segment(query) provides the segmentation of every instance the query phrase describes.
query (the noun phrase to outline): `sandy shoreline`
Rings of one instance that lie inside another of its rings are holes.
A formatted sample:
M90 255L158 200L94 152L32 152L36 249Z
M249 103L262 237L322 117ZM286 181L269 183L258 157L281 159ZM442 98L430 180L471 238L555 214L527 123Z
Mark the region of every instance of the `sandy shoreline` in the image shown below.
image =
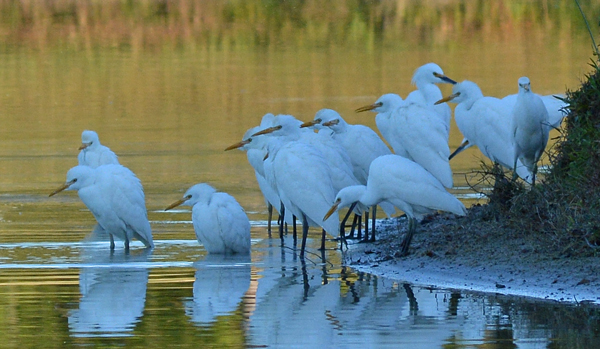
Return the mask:
M436 233L435 224L430 227L420 227L414 237L409 256L403 257L396 256L397 245L406 226L405 219L383 220L378 226L378 241L371 243L350 243L345 255L346 264L358 270L384 277L417 285L438 288L443 288L528 297L563 302L578 303L582 302L600 304L600 257L570 258L552 258L535 251L529 251L527 246L516 250L515 244L525 245L524 243L502 244L493 243L476 246L466 246L461 242L459 249L443 240L449 237Z

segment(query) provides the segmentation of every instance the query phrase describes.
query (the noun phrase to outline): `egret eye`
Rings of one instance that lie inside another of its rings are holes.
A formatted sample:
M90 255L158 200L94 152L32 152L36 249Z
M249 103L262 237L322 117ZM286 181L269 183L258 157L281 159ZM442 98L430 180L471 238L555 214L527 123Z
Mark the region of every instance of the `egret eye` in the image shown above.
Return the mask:
M72 180L73 183L77 182L77 178L76 178Z

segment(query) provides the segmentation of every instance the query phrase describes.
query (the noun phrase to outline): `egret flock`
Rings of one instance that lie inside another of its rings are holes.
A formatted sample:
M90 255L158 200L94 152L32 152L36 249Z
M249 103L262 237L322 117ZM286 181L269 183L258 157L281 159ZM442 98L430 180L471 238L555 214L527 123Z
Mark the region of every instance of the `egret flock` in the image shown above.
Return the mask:
M538 162L545 149L551 128L559 126L565 114L565 102L550 96L542 96L532 93L530 79L522 76L518 81L518 93L504 98L486 97L475 83L467 80L458 83L447 77L436 63L428 63L415 70L412 82L417 88L404 99L397 94L384 94L373 104L356 109L356 112L373 111L377 127L384 140L368 126L347 123L336 110L324 109L317 111L313 120L303 122L290 115L265 114L258 125L248 130L239 141L224 150L240 149L246 152L269 212L268 222L270 231L273 208L279 212L279 232L283 235L284 225L300 220L302 227L300 257L304 257L308 227L321 227L323 249L326 234L344 240L347 217L353 212L360 232L361 218L371 213L371 236L364 239L372 242L375 238L376 206L380 206L389 218L398 209L408 217L408 229L401 243L400 255L406 255L420 219L439 210L462 216L467 215L466 206L447 190L454 185L449 161L462 150L474 145L490 160L513 172L513 180L522 179L534 186ZM132 171L120 164L116 155L100 142L96 132L84 130L78 159L79 164L68 171L66 183L50 194L52 196L64 190L77 190L80 198L96 218L99 228L109 234L111 251L115 248L114 237L124 241L124 247L128 251L130 242L134 237L148 248L154 248L142 184ZM250 222L242 206L229 194L220 192L204 182L190 187L181 199L168 206L165 211L181 205L191 206L193 226L198 240L210 254L250 254ZM448 142L452 111L446 102L457 103L454 113L456 123L464 138L460 147L451 155ZM437 84L453 84L453 94L444 98ZM337 213L343 207L350 208L342 221ZM365 234L369 219L365 218Z

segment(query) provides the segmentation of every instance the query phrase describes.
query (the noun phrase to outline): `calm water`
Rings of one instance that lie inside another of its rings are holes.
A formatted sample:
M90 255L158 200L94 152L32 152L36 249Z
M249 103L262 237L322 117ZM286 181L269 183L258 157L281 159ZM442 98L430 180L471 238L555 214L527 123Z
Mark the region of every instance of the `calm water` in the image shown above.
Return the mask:
M206 41L185 41L184 29L168 21L144 24L139 41L113 45L111 33L137 33L137 27L91 28L87 34L57 20L53 28L35 23L27 30L16 27L0 51L0 332L0 347L143 346L148 348L216 346L223 347L340 347L551 348L600 347L598 309L511 298L416 287L404 283L357 272L342 265L340 253L331 242L323 263L318 247L318 231L312 232L309 257L304 262L296 257L291 240L270 239L265 226L266 210L251 168L242 152L222 152L225 147L234 143L267 112L292 114L303 120L312 119L317 109L336 108L349 122L375 126L373 113L354 114L353 109L374 102L382 93L395 92L405 97L413 88L409 83L414 68L431 61L439 63L450 78L475 80L487 95L502 96L517 92L517 78L528 74L535 92L549 94L576 88L589 68L591 46L576 12L560 12L566 1L524 1L517 7L470 6L458 1L430 2L431 10L413 2L393 1L368 8L319 9L311 0L296 15L306 19L312 12L331 21L329 34L307 19L298 28L293 8L267 16L281 19L281 27L258 28L255 41L235 18L244 10L214 7L214 13L232 13L231 24L221 25L222 17L201 22L209 28ZM95 129L101 138L142 181L156 244L152 253L144 252L136 241L129 256L119 248L111 256L107 243L90 237L96 222L73 191L48 198L48 194L64 181L67 170L75 164L82 129ZM189 210L162 211L192 184L205 181L237 198L252 220L252 258L236 259L208 256L195 239ZM472 148L453 160L455 194L468 199L467 172L479 167L480 153ZM368 29L387 13L395 13L388 29ZM404 23L401 14L415 19L406 35L392 34ZM356 19L341 28L350 34L338 34L338 15ZM450 147L455 149L463 138L453 125ZM441 86L445 95L452 89Z

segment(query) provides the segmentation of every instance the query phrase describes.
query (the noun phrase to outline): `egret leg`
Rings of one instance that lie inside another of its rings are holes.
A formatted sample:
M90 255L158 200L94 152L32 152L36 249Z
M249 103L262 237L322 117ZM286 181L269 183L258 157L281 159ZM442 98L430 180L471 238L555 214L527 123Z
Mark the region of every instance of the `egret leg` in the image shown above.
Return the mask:
M408 254L408 250L414 233L416 229L416 219L413 217L408 217L408 222L409 224L407 233L401 244L401 249L400 254L401 256L405 256Z
M285 222L285 208L283 204L281 202L280 211L281 222L279 226L279 232L280 238L283 242L284 220Z
M357 223L358 227L357 235L360 239L360 237L362 234L362 216L358 216L358 220Z
M376 241L375 240L375 234L376 218L377 206L373 204L372 209L373 212L371 220L372 225L371 232L371 237L369 241L372 242Z
M128 252L129 250L129 239L126 235L124 243L125 251Z
M297 225L296 218L294 215L293 220L293 241L295 247L297 243Z
M349 208L348 212L347 212L342 221L340 225L340 238L343 236L345 236L345 231L346 223L348 219L356 205L356 203L353 203Z
M325 250L326 231L323 228L322 230L322 234L321 245L320 250L323 251Z
M517 166L517 161L518 159L515 155L515 158L513 168L513 173L512 180L513 182L516 181L518 175L516 170Z
M365 211L365 222L364 235L364 239L367 240L368 238L369 232L369 228L368 224L369 220L369 212L367 211ZM361 239L361 234L358 234L358 238Z
M304 252L306 247L306 243L308 232L308 224L307 219L305 214L303 212L302 217L302 239L300 257L302 259L304 259Z
M115 246L114 238L112 234L109 234L110 240L110 250L114 252Z
M361 215L355 214L350 229L350 233L345 237L348 238L354 238L356 229L357 229Z
M267 220L268 228L267 227L269 236L271 233L271 222L273 214L273 208L272 204L269 203L268 206L268 222Z

